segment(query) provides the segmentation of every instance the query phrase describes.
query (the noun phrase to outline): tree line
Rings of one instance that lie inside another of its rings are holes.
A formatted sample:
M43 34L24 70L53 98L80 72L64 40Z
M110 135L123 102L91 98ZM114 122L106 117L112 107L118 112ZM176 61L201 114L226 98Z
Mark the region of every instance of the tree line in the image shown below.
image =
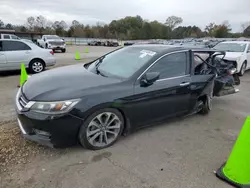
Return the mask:
M151 21L145 20L140 16L128 16L124 18L118 20L114 20L107 24L98 23L95 25L85 25L74 19L69 26L64 20L53 22L40 15L36 17L28 17L24 25L13 25L10 23L5 24L1 19L0 22L0 28L10 29L14 29L15 31L28 32L30 31L43 33L46 34L55 34L63 37L74 37L97 38L109 38L124 40L147 39L178 39L191 37L194 38L207 37L205 36L220 38L225 38L230 37L234 38L243 36L250 37L250 22L242 24L243 33L232 33L231 27L228 21L224 21L224 22L220 24L210 23L205 27L205 30L203 30L197 26L180 26L183 22L183 18L176 16L171 16L166 19L165 24L158 21Z

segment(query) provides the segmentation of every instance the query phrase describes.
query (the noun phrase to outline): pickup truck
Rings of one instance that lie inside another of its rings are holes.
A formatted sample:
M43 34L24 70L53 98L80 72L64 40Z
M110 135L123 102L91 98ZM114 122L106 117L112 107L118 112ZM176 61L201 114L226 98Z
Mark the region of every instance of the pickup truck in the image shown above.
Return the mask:
M20 38L15 35L11 34L0 34L0 39L11 39L20 40Z
M43 48L50 49L52 49L53 51L57 50L61 50L64 54L66 51L66 45L63 39L62 40L59 36L55 35L43 35L42 38L37 40L38 47L39 46Z

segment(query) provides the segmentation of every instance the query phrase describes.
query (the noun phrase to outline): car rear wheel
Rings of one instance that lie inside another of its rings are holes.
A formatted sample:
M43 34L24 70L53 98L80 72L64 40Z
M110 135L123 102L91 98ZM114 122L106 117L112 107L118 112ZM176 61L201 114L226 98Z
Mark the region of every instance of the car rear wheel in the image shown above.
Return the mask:
M66 52L66 49L61 49L61 52L64 53Z
M247 64L246 60L242 65L241 69L239 73L240 76L243 76L246 70Z
M45 68L44 62L42 60L38 59L35 59L31 61L29 66L29 70L33 73L38 73L42 72Z
M95 150L102 149L110 146L115 143L121 134L123 130L124 126L124 120L122 115L118 110L109 108L107 108L95 112L87 118L83 125L81 127L79 133L79 141L81 145L85 148Z

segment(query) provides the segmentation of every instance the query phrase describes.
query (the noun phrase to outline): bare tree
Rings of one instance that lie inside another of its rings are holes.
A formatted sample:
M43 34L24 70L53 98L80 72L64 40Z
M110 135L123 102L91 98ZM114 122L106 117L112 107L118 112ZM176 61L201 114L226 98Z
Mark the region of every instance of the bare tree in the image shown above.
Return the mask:
M28 17L27 20L27 24L30 30L33 30L36 23L35 22L35 18L31 16L32 17Z
M73 20L72 23L72 27L75 28L79 26L80 26L80 22L76 20Z
M177 26L183 22L183 19L180 17L175 16L171 16L167 18L165 24L167 26L171 28L172 30Z
M65 30L69 27L68 26L65 21L61 20L63 21L60 21L59 25L61 29L62 28L64 30Z
M46 22L47 22L46 18L41 15L37 17L36 20L36 25L40 30L46 27Z
M244 30L250 26L250 21L247 22L243 23L242 22L241 27L243 32L246 31Z

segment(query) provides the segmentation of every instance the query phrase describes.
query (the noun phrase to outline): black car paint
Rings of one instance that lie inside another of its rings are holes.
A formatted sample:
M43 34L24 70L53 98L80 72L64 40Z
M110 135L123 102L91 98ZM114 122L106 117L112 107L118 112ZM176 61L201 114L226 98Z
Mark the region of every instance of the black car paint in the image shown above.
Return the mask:
M19 118L25 129L30 130L30 136L39 142L58 147L68 146L77 142L77 135L80 127L89 115L99 109L109 107L118 109L124 116L126 121L126 131L132 131L154 122L163 120L167 118L191 113L194 108L197 100L200 96L206 95L210 95L213 87L213 80L216 75L193 75L192 66L192 53L188 50L181 48L174 48L172 47L161 52L132 76L128 80L124 80L113 78L107 78L88 71L81 65L68 66L47 71L33 76L26 82L22 88L22 93L28 100L39 101L57 101L81 98L82 100L76 105L72 111L64 115L47 115L29 111L25 111L21 112L17 110ZM137 78L144 72L146 68L164 54L166 54L179 51L186 51L190 53L190 59L187 71L187 75L177 78L158 81L147 87L141 87L140 82ZM37 139L35 133L31 130L34 128L50 132L52 136L49 138L41 138ZM180 84L189 82L191 85L180 86Z

